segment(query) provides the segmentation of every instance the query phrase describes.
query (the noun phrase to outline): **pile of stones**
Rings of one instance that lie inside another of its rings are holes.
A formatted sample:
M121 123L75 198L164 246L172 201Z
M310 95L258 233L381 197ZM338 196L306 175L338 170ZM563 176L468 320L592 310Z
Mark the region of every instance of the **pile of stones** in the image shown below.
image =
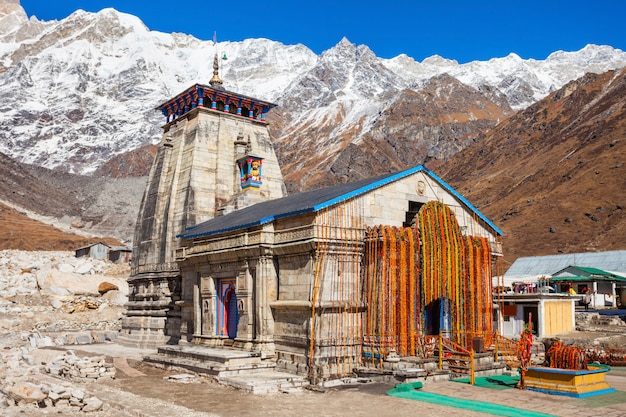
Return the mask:
M82 381L97 380L101 378L115 378L115 367L111 364L106 362L104 357L100 356L79 358L73 351L69 350L62 355L47 363L44 368L46 372L52 375L74 380Z
M72 407L87 412L97 411L101 410L104 404L101 400L96 397L87 395L83 390L60 384L37 384L30 382L19 382L7 388L5 397L0 399L0 408L33 406L39 408L43 408L56 407L60 409L64 407Z
M626 332L626 323L623 317L616 315L602 315L596 312L578 312L575 314L576 330L581 331L594 331L618 333L622 333Z
M103 358L79 358L73 353L64 354L51 361L46 367L50 369L49 374L64 377L68 380L56 379L42 373L43 369L31 353L31 349L27 346L6 348L0 350L0 415L14 415L23 413L30 408L57 410L59 414L69 414L63 410L76 410L84 412L97 411L103 409L103 402L96 397L87 394L83 389L79 388L80 381L92 381L101 378L113 378L116 374L111 364L106 364Z

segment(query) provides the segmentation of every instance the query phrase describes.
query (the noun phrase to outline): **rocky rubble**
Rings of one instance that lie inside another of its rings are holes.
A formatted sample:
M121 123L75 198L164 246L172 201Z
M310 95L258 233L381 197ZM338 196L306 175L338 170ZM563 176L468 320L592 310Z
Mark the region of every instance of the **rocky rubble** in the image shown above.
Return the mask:
M76 382L96 381L101 378L115 378L115 370L111 364L106 364L104 357L79 358L71 350L57 356L49 362L44 364L37 360L34 353L36 349L26 344L19 345L19 338L2 337L3 348L0 352L0 414L4 416L13 415L39 415L42 410L55 410L55 413L69 415L68 409L84 412L97 411L103 408L103 402L96 397L87 393L82 385L78 386ZM58 377L50 379L46 374ZM36 414L28 413L36 410ZM21 335L22 340L27 336Z
M45 364L45 371L50 374L74 380L96 380L102 378L115 378L115 369L112 363L106 363L105 358L101 356L95 357L79 358L73 351L69 350L64 354Z
M10 387L7 391L7 395L4 400L6 407L17 406L31 406L41 408L50 408L52 407L60 409L70 407L74 407L84 412L100 411L104 405L101 400L93 396L89 396L83 390L60 384L36 384L28 382L20 382Z
M128 276L128 266L113 264L107 261L84 257L78 258L71 252L62 252L3 250L0 254L0 299L8 299L21 295L32 295L36 293L49 296L53 298L71 295L99 295L98 287L105 281L117 287L122 294L127 295L126 277Z
M72 252L35 252L11 250L0 251L0 331L18 331L35 330L39 332L53 332L91 330L117 330L123 311L123 306L127 301L128 287L126 283L130 266L113 264L107 261L87 258L76 258Z
M577 331L597 331L617 333L626 333L626 323L622 317L615 315L602 315L596 312L577 312L575 316L576 328Z
M7 250L0 252L0 416L53 414L71 416L107 409L105 404L85 388L103 379L115 378L115 368L101 356L79 357L71 350L64 352L55 350L60 346L111 342L117 338L127 296L128 265L117 265L106 261L87 258L76 258L72 252L34 252Z

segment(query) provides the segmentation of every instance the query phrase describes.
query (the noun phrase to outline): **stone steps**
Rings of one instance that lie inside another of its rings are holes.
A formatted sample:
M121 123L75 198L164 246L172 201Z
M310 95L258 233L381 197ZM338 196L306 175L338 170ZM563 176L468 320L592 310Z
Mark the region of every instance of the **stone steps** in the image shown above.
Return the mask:
M249 374L230 376L226 376L219 379L220 383L224 384L256 394L281 393L294 393L301 392L304 387L309 385L309 381L305 377L288 373L273 371L261 371L253 374Z
M216 348L193 345L171 345L159 347L156 354L147 355L142 359L147 363L168 369L181 369L213 377L220 383L254 393L276 393L297 392L310 383L304 377L293 374L275 371L276 363L271 360L262 360L260 352L251 352L225 348Z
M158 347L157 354L165 355L172 357L209 361L213 362L220 363L226 366L249 365L257 365L262 363L261 352L253 352L227 348L215 348L196 345L166 345Z
M156 354L144 356L143 360L148 363L166 368L177 368L212 376L218 379L228 376L232 376L244 374L249 375L253 373L275 368L276 364L272 362L254 363L247 363L229 364L204 358L198 358L182 357L158 353Z

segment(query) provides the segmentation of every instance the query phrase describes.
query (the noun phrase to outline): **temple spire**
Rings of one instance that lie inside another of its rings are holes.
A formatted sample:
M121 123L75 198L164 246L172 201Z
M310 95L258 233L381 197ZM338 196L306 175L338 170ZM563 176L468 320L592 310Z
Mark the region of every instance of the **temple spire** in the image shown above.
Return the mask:
M209 84L213 87L218 89L223 88L222 86L223 82L219 76L219 69L218 56L217 51L214 56L213 69L213 76L210 81Z

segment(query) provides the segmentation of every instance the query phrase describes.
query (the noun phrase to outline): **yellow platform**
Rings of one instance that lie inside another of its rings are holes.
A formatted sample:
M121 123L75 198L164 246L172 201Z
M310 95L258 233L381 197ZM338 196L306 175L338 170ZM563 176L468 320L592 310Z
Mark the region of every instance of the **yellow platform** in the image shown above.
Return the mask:
M608 370L607 368L595 367L589 366L588 370L572 370L556 368L540 367L535 367L529 368L525 376L525 387L531 390L557 395L562 395L575 397L579 398L613 392L615 391L605 380L605 375Z

